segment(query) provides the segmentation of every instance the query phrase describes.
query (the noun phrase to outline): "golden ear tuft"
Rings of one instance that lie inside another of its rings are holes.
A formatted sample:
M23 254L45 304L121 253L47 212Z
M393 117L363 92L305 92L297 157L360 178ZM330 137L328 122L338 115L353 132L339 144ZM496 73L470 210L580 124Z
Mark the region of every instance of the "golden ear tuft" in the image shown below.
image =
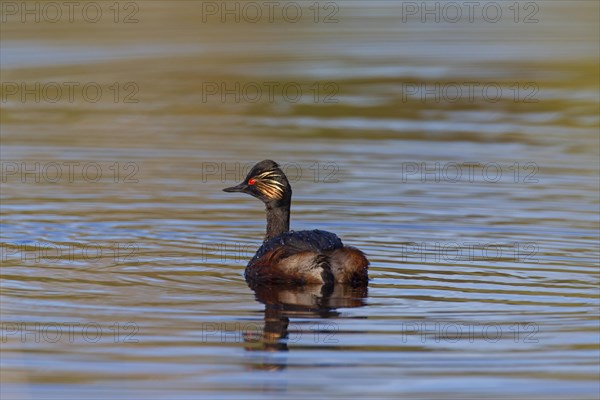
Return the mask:
M272 200L280 200L283 198L284 194L285 185L273 178L278 176L276 171L267 171L260 174L255 177L255 185L257 189L267 197Z

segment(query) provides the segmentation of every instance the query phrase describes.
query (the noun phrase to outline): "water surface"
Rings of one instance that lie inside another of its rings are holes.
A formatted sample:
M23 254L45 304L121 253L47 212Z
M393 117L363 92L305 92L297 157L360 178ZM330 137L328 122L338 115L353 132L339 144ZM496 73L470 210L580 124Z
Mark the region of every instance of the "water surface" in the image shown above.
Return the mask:
M138 24L114 24L110 18L93 25L84 21L30 24L11 21L2 24L2 165L2 398L353 398L463 398L596 399L599 393L598 286L598 156L598 5L594 2L538 1L537 23L516 23L509 17L492 24L479 17L474 23L402 21L401 2L338 2L337 23L316 23L309 16L298 22L222 23L216 18L202 24L201 2L139 2ZM366 252L371 262L369 291L278 288L254 293L244 282L243 268L261 242L265 224L263 206L251 197L221 192L243 178L249 164L270 157L284 166L294 188L292 229L326 229ZM53 103L49 83L101 86L103 95L94 103L77 88L72 102L65 93ZM499 99L479 91L452 101L452 87L501 87ZM269 82L303 90L297 101L278 89L271 100L264 90ZM8 95L8 83L40 85L39 95ZM437 87L450 90L438 101L418 91ZM233 91L211 94L216 85Z

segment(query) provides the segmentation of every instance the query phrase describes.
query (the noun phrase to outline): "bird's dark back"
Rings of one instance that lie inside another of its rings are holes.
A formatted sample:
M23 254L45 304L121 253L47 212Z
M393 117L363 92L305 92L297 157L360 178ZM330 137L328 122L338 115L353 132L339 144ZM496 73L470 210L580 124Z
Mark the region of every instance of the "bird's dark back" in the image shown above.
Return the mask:
M288 257L294 254L305 251L312 251L316 253L322 253L334 250L343 247L343 243L339 237L333 233L320 230L305 230L303 231L290 231L269 240L264 243L258 250L249 264L251 264L266 254L274 250L279 249L282 258Z

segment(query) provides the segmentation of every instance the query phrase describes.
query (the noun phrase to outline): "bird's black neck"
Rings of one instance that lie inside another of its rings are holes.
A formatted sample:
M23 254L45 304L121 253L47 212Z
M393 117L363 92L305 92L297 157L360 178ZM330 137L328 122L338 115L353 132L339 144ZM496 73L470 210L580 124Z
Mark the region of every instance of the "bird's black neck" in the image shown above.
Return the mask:
M266 235L264 240L266 241L289 231L290 211L290 201L275 205L269 204L266 205L267 225Z

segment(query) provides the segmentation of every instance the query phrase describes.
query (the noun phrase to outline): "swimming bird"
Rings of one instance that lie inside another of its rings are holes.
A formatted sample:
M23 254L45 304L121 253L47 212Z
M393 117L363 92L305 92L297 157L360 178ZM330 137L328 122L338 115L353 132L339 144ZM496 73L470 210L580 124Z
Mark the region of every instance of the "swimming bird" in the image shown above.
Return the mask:
M246 280L253 285L262 284L282 283L302 285L307 284L318 284L333 285L337 283L358 286L368 284L368 261L364 253L356 248L344 245L338 236L333 233L321 230L289 231L292 190L289 181L277 163L271 160L265 160L256 164L241 183L236 186L222 189L226 192L242 192L258 198L265 204L267 224L265 237L263 243L245 269Z

